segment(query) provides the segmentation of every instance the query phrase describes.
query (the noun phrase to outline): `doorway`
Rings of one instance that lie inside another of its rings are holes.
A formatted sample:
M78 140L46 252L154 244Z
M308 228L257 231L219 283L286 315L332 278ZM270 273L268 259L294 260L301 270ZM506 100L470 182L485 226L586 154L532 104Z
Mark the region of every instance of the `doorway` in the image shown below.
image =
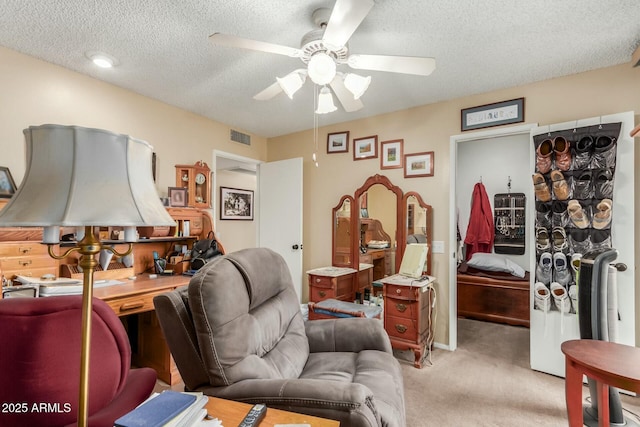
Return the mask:
M492 205L494 195L500 193L524 193L527 198L526 212L532 212L533 194L531 182L531 156L530 131L537 125L531 124L451 136L450 141L450 157L451 161L450 176L450 247L454 252L451 257L457 261L458 233L458 224L463 241L466 233L471 204L471 197L475 183L482 182ZM457 262L451 262L449 274L449 350L456 350L458 334L457 309ZM513 261L520 265L527 271L531 271L532 257L527 243L524 255L517 256ZM526 242L531 242L533 222L528 214L526 226Z
M253 200L257 200L257 166L261 161L220 151L214 149L212 167L213 174L212 187L212 215L214 219L214 227L218 238L224 246L227 253L234 252L241 249L257 246L257 221L236 220L232 221L220 221L220 187L246 190L253 193Z

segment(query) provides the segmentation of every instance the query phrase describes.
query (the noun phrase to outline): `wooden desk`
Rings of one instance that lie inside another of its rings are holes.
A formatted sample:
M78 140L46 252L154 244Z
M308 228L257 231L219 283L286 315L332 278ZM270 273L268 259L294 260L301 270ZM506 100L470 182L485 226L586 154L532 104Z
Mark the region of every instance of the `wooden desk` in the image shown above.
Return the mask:
M597 405L599 413L599 426L608 426L610 417L609 410L609 386L640 393L640 348L609 342L594 340L571 340L562 343L561 350L565 354L566 368L565 396L570 427L583 426L582 397L583 374L597 381Z
M126 284L98 288L94 288L94 296L106 302L118 316L126 316L132 314L138 314L137 350L133 359L134 364L153 368L157 373L159 379L171 385L179 383L181 379L161 330L153 305L153 297L160 294L188 284L191 277L181 275L169 276L162 276L151 280L147 274L139 274L136 280L124 280Z
M239 425L253 405L211 397L209 397L209 401L206 408L210 415L221 420L224 426L234 426ZM266 415L259 427L272 427L277 424L308 424L314 427L339 427L340 423L337 421L300 414L271 408L268 408Z

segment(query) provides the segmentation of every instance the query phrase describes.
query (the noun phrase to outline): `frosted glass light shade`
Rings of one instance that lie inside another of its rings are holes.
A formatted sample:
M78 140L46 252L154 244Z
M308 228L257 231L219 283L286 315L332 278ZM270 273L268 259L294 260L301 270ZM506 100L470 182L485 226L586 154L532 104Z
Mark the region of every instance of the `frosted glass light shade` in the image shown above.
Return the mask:
M291 100L294 94L300 89L306 80L306 77L295 71L282 78L276 77L278 83L282 89Z
M371 81L371 76L364 77L353 73L350 73L345 76L344 80L344 84L347 89L352 93L355 99L359 99L365 92L369 86Z
M330 83L335 78L336 72L336 63L329 55L323 52L318 52L311 57L308 64L308 72L309 76L314 83L318 85L325 85Z
M152 179L152 147L147 143L128 136L107 131L76 126L43 125L29 127L23 131L25 136L27 165L24 179L15 194L0 214L0 227L46 227L121 226L125 227L148 226L170 226L176 224L162 204Z
M324 114L332 112L338 109L334 104L332 95L330 91L327 87L323 87L320 92L318 99L318 104L317 108L315 112L318 114Z

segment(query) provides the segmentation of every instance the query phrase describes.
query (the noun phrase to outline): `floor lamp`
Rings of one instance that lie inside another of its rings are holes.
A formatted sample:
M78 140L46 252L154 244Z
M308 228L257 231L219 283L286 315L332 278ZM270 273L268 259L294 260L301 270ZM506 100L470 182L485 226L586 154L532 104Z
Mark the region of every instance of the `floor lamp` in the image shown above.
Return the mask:
M26 173L20 186L5 208L0 213L0 227L44 227L43 242L49 245L49 255L61 260L73 252L81 254L79 265L83 271L82 338L79 393L78 426L86 426L88 417L89 361L91 334L93 275L98 262L94 256L102 250L108 250L120 257L129 254L136 239L136 226L171 226L176 224L160 201L152 177L152 147L147 143L128 136L107 131L76 126L44 125L30 127L24 130L26 146ZM130 244L125 252L119 253L109 245L102 244L96 236L98 227L124 226L125 242ZM77 244L58 255L54 253L55 245L59 243L60 227L75 227Z

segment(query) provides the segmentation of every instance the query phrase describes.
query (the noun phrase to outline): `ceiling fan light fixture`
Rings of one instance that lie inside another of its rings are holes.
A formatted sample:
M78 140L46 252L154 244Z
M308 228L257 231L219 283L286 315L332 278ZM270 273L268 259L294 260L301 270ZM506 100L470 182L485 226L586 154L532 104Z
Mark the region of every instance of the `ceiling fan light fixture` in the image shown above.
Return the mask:
M333 101L333 97L329 89L326 86L322 88L318 97L318 104L317 108L315 112L317 114L324 114L332 112L338 110Z
M351 92L356 100L360 98L365 92L369 86L371 81L371 76L364 77L353 73L347 73L344 79L344 84L347 89Z
M314 83L320 85L325 85L331 82L335 78L336 72L336 64L333 58L324 52L318 52L311 57L308 64L308 72L309 76Z
M276 77L278 83L282 89L291 100L294 94L301 88L307 78L297 72L293 72L282 78Z

